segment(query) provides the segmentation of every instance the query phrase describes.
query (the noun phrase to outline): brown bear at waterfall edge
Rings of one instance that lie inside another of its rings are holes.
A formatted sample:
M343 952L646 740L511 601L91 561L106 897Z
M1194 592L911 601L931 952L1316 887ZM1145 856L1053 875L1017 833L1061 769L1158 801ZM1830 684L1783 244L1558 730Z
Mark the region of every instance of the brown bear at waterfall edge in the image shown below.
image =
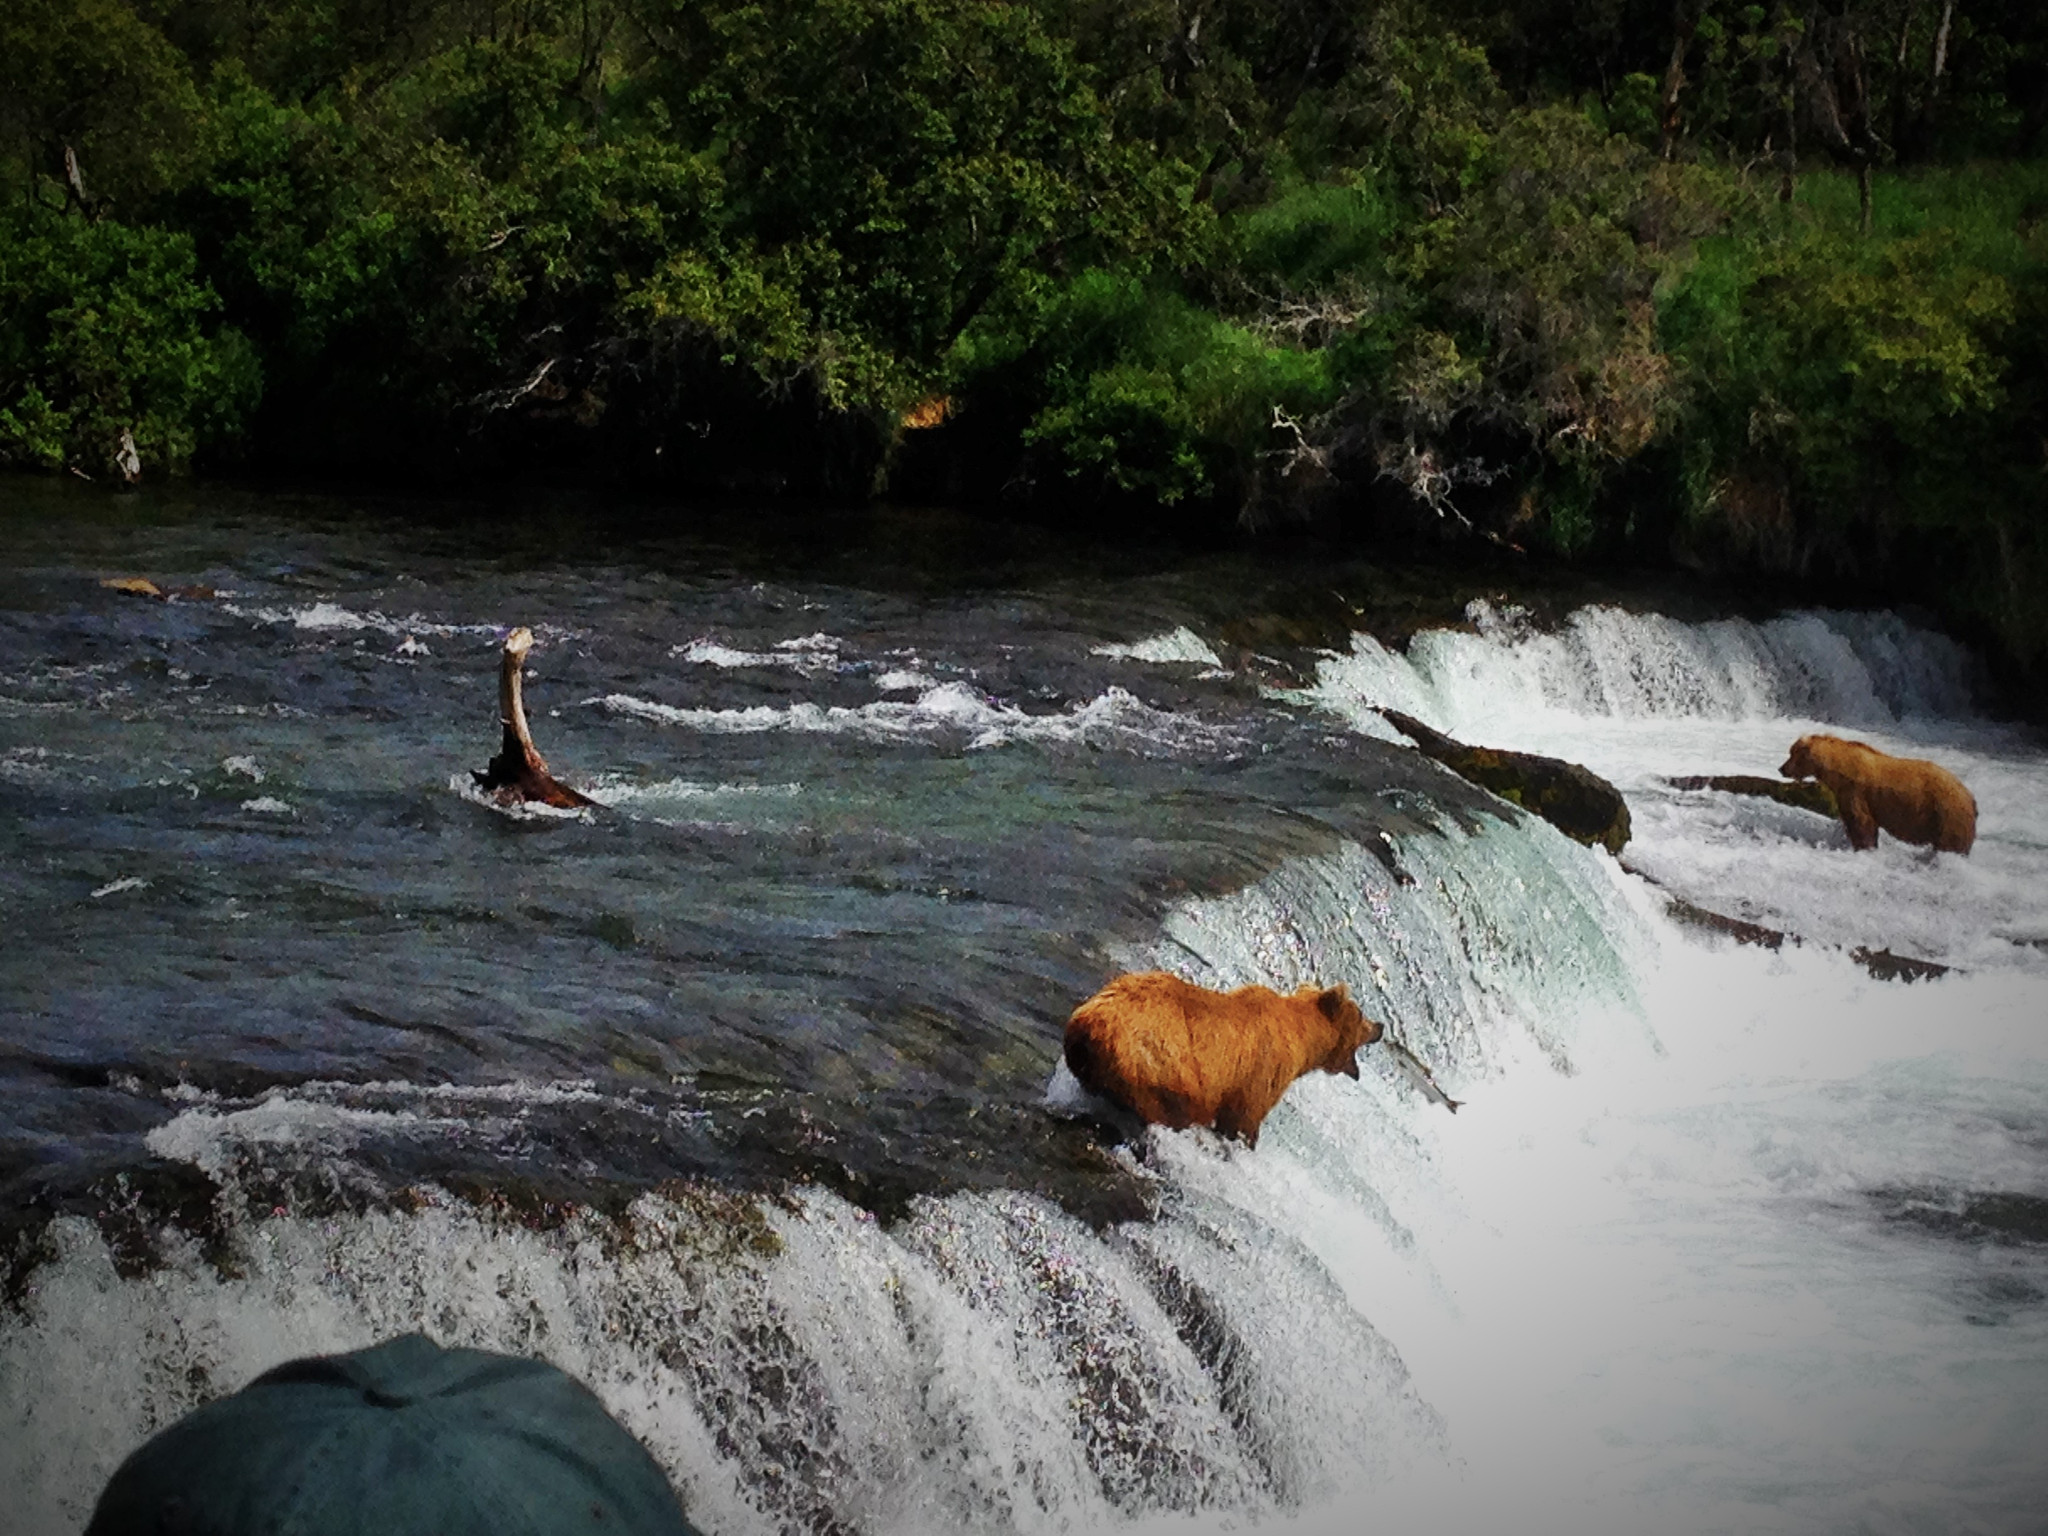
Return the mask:
M1356 1050L1381 1038L1382 1026L1364 1016L1343 987L1304 987L1288 997L1258 985L1218 994L1162 971L1119 976L1075 1010L1066 1027L1064 1053L1070 1070L1085 1089L1128 1108L1148 1122L1176 1129L1205 1124L1255 1147L1262 1122L1295 1079L1313 1068L1357 1078Z
M1826 735L1810 735L1799 738L1779 772L1790 778L1815 778L1834 793L1852 846L1859 850L1875 848L1880 829L1904 841L1962 854L1969 853L1975 838L1977 810L1973 795L1953 774L1929 761L1890 756L1861 743Z

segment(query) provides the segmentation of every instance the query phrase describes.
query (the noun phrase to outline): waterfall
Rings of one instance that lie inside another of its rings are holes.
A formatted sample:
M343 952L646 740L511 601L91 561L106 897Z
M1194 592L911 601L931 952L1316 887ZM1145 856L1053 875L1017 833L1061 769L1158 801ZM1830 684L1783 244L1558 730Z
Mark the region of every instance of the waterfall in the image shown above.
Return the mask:
M1467 608L1468 629L1425 629L1402 655L1368 635L1356 635L1349 655L1330 657L1309 697L1337 708L1358 700L1397 707L1456 735L1544 717L1720 721L1804 720L1836 726L1884 728L1927 718L1950 720L1970 715L1979 685L1971 655L1948 637L1913 626L1889 613L1799 612L1764 621L1724 619L1698 624L1606 606L1580 608L1553 632L1537 628L1526 610L1476 601Z
M1374 1297L1330 1247L1412 1253L1415 1239L1383 1194L1389 1159L1414 1161L1438 1116L1370 1051L1364 1080L1304 1079L1273 1117L1256 1156L1200 1136L1154 1134L1145 1155L1161 1185L1159 1219L1098 1233L1028 1192L926 1199L892 1229L821 1190L755 1205L696 1190L648 1194L619 1220L585 1212L548 1232L450 1200L313 1221L244 1206L221 1253L184 1240L154 1274L124 1278L92 1227L59 1220L25 1315L0 1324L0 1380L44 1383L32 1436L7 1435L0 1458L36 1534L76 1528L118 1448L287 1353L351 1347L421 1321L444 1341L541 1353L586 1379L669 1466L700 1522L713 1531L1123 1528L1136 1518L1291 1514L1299 1520L1449 1461L1443 1425L1374 1321ZM1356 847L1286 866L1254 889L1175 908L1153 956L1203 980L1291 985L1318 970L1345 971L1368 1006L1464 1092L1522 1060L1563 1071L1601 1026L1642 1037L1624 951L1643 927L1590 854L1537 827L1416 834L1383 859ZM233 1127L197 1106L155 1141L234 1180L233 1161L205 1144ZM332 1146L334 1110L308 1101L300 1124L309 1147ZM1289 1212L1306 1200L1342 1220L1310 1229ZM290 1135L290 1115L272 1110L259 1131L273 1144Z
M81 1217L54 1220L0 1319L0 1468L23 1536L76 1532L118 1458L158 1426L286 1358L422 1328L444 1342L539 1354L582 1378L659 1457L706 1532L1295 1531L1666 1533L2036 1529L2048 1488L2036 1441L2048 1413L2048 1030L2048 888L2038 746L1977 716L1966 655L1891 616L1814 613L1698 624L1592 608L1545 632L1512 609L1476 606L1468 629L1419 634L1403 655L1362 636L1283 703L1375 735L1383 702L1475 739L1588 760L1626 786L1639 829L1625 866L1507 808L1452 818L1415 795L1404 832L1298 854L1238 889L1177 899L1151 931L1104 941L1108 960L1219 986L1341 982L1465 1104L1449 1115L1369 1048L1358 1081L1311 1073L1292 1087L1252 1152L1203 1132L1149 1132L1117 1153L1151 1182L1155 1218L1096 1229L1030 1189L920 1197L891 1222L812 1186L761 1199L682 1181L642 1193L625 1211L534 1211L430 1188L369 1200L348 1153L366 1126L516 1121L515 1090L398 1084L375 1103L302 1082L230 1113L196 1095L148 1144L223 1181L219 1231L161 1234L149 1265ZM1979 792L1982 842L1969 862L1892 847L1852 858L1823 817L1668 788L1668 773L1773 768L1791 732L1816 723L1945 754ZM1041 714L958 690L897 705L776 704L774 732L743 710L610 709L697 740L863 733L978 752L984 739L1197 754L1238 739L1206 721L1094 683ZM607 790L614 800L760 792L801 815L799 768L768 756ZM1762 952L1680 931L1665 913L1671 894L1774 921L1811 941ZM261 1159L288 1153L333 1172L335 1213L291 1214L265 1196ZM1849 943L1892 943L1955 963L1953 974L1909 987L1874 982L1846 956ZM1190 629L1101 653L1120 666L1209 667L1215 652ZM582 1083L523 1088L581 1104Z

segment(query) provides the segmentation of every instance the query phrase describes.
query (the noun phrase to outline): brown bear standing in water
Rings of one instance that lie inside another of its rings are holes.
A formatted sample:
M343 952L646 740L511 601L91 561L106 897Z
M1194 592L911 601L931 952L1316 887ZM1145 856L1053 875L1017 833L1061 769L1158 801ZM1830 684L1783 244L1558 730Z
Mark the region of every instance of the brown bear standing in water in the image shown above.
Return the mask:
M1296 1078L1313 1068L1357 1078L1356 1050L1381 1038L1382 1026L1364 1016L1343 987L1305 987L1286 997L1260 985L1223 993L1205 990L1162 971L1119 976L1073 1012L1066 1029L1064 1051L1069 1068L1084 1088L1127 1107L1148 1122L1177 1129L1204 1124L1255 1147L1261 1123Z
M1843 823L1855 850L1876 848L1880 829L1904 841L1967 855L1974 843L1977 810L1973 796L1957 777L1930 761L1892 757L1863 744L1827 735L1807 735L1796 741L1779 772L1790 778L1815 778L1835 794Z

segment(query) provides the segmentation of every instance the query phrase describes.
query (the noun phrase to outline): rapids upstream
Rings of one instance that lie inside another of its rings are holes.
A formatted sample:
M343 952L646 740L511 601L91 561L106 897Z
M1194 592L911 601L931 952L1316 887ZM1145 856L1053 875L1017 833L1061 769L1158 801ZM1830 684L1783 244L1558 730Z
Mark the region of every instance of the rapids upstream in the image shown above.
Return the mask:
M585 1380L666 1465L697 1525L723 1533L1219 1530L1635 1533L2038 1532L2048 1497L2048 756L2037 734L1993 718L1966 650L1888 612L1683 617L1590 601L1545 624L1479 582L1398 647L1299 612L1233 563L1050 548L941 519L733 520L661 540L560 514L517 520L215 491L106 499L24 481L0 486L0 1115L0 1468L23 1536L77 1532L112 1466L159 1425L286 1358L420 1328L442 1341L541 1354ZM1449 1116L1371 1049L1360 1079L1304 1078L1247 1151L1198 1131L1123 1138L1091 1116L1057 1058L1065 1014L1117 970L1159 966L1212 986L1344 981L1465 1107ZM1895 844L1852 857L1839 824L1772 802L1671 786L1683 775L1774 772L1795 736L1822 728L1945 763L1977 794L1980 840L1968 859ZM1583 761L1627 794L1635 835L1619 860L1584 848L1407 750L1376 704L1466 739ZM495 649L518 624L536 631L525 702L550 767L597 811L507 814L469 787L496 742ZM1773 951L1673 921L1673 900L1798 936ZM1864 947L1950 966L1934 980L1880 981L1849 956ZM132 575L174 594L161 601L101 585Z

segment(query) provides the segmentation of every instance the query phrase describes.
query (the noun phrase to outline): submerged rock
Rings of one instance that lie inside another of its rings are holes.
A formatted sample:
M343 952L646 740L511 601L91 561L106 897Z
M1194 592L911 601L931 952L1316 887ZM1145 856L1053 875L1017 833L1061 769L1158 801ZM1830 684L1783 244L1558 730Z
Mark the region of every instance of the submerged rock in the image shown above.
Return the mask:
M1542 818L1583 845L1603 847L1617 855L1630 839L1631 827L1627 802L1612 784L1582 766L1561 759L1503 749L1468 746L1399 711L1382 708L1380 714L1415 742L1418 749L1464 778Z
M1833 792L1824 784L1814 781L1787 780L1738 774L1734 775L1701 775L1670 777L1664 781L1672 787L1688 791L1709 790L1768 798L1783 804L1816 812L1833 820L1839 820L1839 808Z

